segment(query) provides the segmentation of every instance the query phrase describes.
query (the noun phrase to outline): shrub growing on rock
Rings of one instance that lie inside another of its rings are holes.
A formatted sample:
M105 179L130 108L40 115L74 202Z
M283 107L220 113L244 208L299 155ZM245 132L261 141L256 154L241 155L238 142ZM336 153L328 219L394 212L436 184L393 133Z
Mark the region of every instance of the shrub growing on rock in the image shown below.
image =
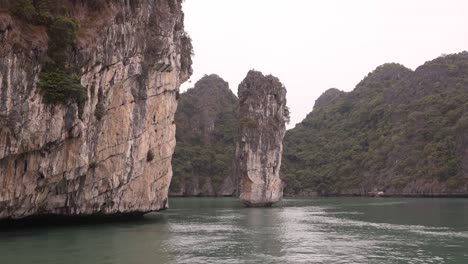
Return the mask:
M10 6L10 12L19 18L26 21L27 22L34 22L36 18L37 14L36 10L34 6L31 1L32 0L13 0Z
M51 72L42 72L40 75L40 79L38 85L40 87L43 97L45 103L66 103L69 99L79 103L85 101L87 97L87 93L80 84L80 80L78 76L68 74L61 71L53 71Z
M66 66L66 62L69 56L69 51L75 40L79 25L74 19L64 16L53 16L59 12L61 6L57 7L58 1L44 0L30 1L32 0L16 0L11 3L10 8L11 13L26 22L32 24L39 24L47 26L48 40L48 56L42 61L42 72L39 77L39 81L38 86L43 94L45 103L65 103L71 100L78 103L83 103L86 99L86 90L81 86L79 77L73 74ZM65 14L68 12L61 12Z

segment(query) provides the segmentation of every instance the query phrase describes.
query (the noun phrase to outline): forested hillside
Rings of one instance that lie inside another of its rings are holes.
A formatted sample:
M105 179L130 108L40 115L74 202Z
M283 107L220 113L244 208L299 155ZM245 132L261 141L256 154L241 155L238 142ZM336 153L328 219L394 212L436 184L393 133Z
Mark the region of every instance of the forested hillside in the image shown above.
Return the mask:
M390 195L450 195L468 193L468 52L463 52L458 54L442 56L426 63L413 71L398 64L386 64L379 67L362 80L353 91L347 93L334 89L328 90L317 100L313 110L304 120L286 134L282 176L287 185L285 192L291 195L365 195L375 190L383 191Z
M197 196L219 196L230 195L234 193L236 184L232 172L232 164L234 157L235 146L233 140L234 129L237 122L235 118L235 110L238 104L237 98L229 88L228 83L216 75L206 75L197 82L193 88L180 95L178 110L175 117L177 128L177 144L173 158L173 177L170 189L171 195Z

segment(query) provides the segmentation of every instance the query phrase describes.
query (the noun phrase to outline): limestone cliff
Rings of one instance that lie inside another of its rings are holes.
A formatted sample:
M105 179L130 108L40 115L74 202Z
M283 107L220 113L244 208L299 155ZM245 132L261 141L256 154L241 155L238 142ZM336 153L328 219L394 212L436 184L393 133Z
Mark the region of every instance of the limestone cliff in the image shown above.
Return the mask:
M175 144L175 132L174 115L177 105L178 88L191 74L191 45L183 26L182 0L114 0L110 1L62 0L59 6L65 10L43 11L44 6L37 7L42 19L52 19L54 12L67 15L80 26L76 33L76 39L66 49L68 55L62 63L67 70L74 71L85 90L85 101L77 102L70 100L63 103L45 103L44 92L37 86L45 60L50 57L51 28L36 24L11 14L8 1L0 3L0 219L15 219L41 215L63 215L76 216L122 214L137 214L164 209L168 206L167 195L172 174L171 159Z
M174 176L171 182L170 195L175 196L232 196L236 190L236 183L232 170L235 148L233 136L236 125L235 113L238 102L237 98L230 89L228 83L215 74L205 76L196 83L194 87L181 94L175 119L177 128L176 136L177 140L173 161Z
M238 94L239 100L239 127L236 142L236 170L237 176L240 180L240 201L249 206L254 207L269 206L280 201L283 195L283 184L279 176L280 171L283 147L282 143L285 132L285 124L288 118L288 110L286 106L286 89L278 79L270 75L266 76L256 71L250 71L247 76L239 86Z

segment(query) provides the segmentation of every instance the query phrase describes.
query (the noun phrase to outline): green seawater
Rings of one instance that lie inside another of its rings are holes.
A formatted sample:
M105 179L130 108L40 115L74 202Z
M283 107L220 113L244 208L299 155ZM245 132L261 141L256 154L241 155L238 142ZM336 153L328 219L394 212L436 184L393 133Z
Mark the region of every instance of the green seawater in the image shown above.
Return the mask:
M171 209L162 212L150 214L139 220L116 223L18 228L4 228L0 230L0 264L27 264L82 264L197 263L438 263L468 263L468 199L391 199L369 198L330 198L286 199L274 208L258 209L244 208L236 199L226 198L171 198Z

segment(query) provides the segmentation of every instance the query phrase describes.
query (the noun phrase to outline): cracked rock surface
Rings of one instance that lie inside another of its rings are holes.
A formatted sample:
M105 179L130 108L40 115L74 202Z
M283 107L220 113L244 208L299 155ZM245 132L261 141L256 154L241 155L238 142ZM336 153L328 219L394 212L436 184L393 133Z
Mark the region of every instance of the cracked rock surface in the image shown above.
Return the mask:
M0 13L0 219L16 219L40 215L88 216L93 215L138 214L165 209L168 205L167 196L172 175L171 160L175 145L175 131L174 116L177 106L177 95L180 84L187 80L191 74L190 43L184 32L181 0L146 0L136 1L116 0L111 2L106 10L98 14L79 7L80 1L74 1L74 15L81 25L73 51L67 63L80 70L81 84L87 89L87 100L82 106L74 103L50 105L44 104L37 83L41 69L41 61L47 53L47 33L39 27L31 34L27 34L19 21L5 12ZM13 42L19 40L27 47L19 51Z
M240 201L250 207L266 207L278 202L283 198L283 185L280 175L281 160L283 148L282 143L285 134L286 112L286 90L282 83L274 76L264 76L261 72L251 71L239 86L238 94L239 100L239 127L236 142L236 170L237 176L240 180Z

